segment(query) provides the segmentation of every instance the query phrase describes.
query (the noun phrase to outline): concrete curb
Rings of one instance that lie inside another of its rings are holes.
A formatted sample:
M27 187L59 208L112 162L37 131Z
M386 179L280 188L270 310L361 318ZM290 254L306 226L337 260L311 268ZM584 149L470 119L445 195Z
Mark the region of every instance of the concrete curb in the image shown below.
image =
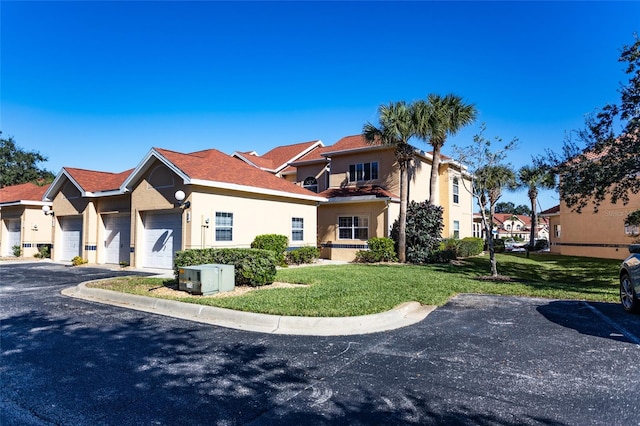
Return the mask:
M319 336L332 336L364 334L391 330L411 325L421 321L437 307L430 305L422 305L417 302L406 302L389 311L381 313L354 317L295 317L252 313L144 296L122 293L114 291L87 287L85 282L78 285L62 290L62 295L152 313L224 327L248 331L276 334Z

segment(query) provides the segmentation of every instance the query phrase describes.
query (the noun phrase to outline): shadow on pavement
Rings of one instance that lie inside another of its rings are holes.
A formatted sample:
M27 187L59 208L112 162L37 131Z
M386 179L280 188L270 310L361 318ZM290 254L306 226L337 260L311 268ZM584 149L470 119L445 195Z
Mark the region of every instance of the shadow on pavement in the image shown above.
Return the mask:
M565 327L573 329L582 334L605 338L623 342L639 344L640 340L640 316L626 313L618 303L571 301L553 301L536 309L548 320Z

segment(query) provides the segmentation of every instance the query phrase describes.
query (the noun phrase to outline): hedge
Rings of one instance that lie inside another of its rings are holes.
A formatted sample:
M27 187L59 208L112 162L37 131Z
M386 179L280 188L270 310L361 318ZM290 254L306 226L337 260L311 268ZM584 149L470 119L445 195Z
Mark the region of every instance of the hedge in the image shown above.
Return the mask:
M299 248L286 252L286 260L287 264L295 264L297 265L302 264L315 263L319 257L321 251L316 247L303 247Z
M260 286L270 284L275 280L277 260L273 251L260 249L219 249L210 248L206 249L190 249L176 252L174 263L174 274L177 280L179 276L179 270L181 267L205 264L222 264L233 265L235 269L235 284L239 285Z

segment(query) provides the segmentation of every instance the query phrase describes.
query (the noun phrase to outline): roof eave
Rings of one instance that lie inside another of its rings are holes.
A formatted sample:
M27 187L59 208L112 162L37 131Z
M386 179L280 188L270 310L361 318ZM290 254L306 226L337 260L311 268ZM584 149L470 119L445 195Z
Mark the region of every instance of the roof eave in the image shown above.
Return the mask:
M190 179L184 183L186 184L199 185L207 187L240 191L245 192L283 197L309 201L322 202L326 201L327 199L323 197L310 195L300 194L277 190L236 184L224 182L196 179Z

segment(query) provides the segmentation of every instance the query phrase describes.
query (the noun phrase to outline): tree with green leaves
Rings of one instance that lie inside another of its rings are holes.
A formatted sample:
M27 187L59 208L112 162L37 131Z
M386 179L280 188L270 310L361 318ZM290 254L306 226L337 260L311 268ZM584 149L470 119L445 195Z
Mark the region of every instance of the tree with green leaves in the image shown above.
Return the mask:
M428 142L433 148L433 158L430 179L430 189L429 200L430 204L436 204L436 193L441 157L441 151L446 141L447 137L455 135L459 130L475 121L477 115L477 111L474 105L465 103L461 97L453 94L442 96L435 94L429 94L426 100L417 101L413 104L416 136Z
M579 143L575 142L570 135L564 143L562 154L548 152L548 159L560 176L559 191L561 199L573 210L579 212L591 203L596 212L601 203L607 199L614 203L620 201L624 204L628 204L630 194L640 194L640 39L636 36L635 43L622 49L619 61L626 64L626 73L630 80L619 89L621 96L620 102L605 105L600 111L587 117L584 129L575 132Z
M527 253L527 257L530 251L534 250L535 246L535 239L537 235L537 219L536 208L539 189L550 189L555 188L555 176L548 168L540 166L529 166L528 165L520 168L517 172L517 189L526 189L531 206L531 223L530 238Z
M2 136L2 132L0 130L0 187L10 186L30 182L38 184L44 184L52 182L55 177L53 173L47 170L37 167L38 163L44 162L48 159L37 151L25 151L17 146L12 137L6 138Z
M460 163L468 166L473 176L472 188L467 188L477 200L480 211L482 224L486 237L490 257L491 277L498 277L497 264L495 257L495 247L493 235L493 218L495 214L495 206L506 188L511 189L515 186L515 174L510 165L505 163L508 152L516 148L519 139L515 138L505 144L502 139L496 136L493 142L483 136L487 126L483 123L479 133L473 137L474 144L468 147L454 148Z
M406 219L408 199L408 171L414 159L415 153L415 148L409 144L409 140L414 134L414 124L412 108L403 101L381 105L378 109L379 127L367 122L363 127L362 135L369 144L378 144L394 148L394 153L400 169L400 205L398 251L399 262L406 263Z

